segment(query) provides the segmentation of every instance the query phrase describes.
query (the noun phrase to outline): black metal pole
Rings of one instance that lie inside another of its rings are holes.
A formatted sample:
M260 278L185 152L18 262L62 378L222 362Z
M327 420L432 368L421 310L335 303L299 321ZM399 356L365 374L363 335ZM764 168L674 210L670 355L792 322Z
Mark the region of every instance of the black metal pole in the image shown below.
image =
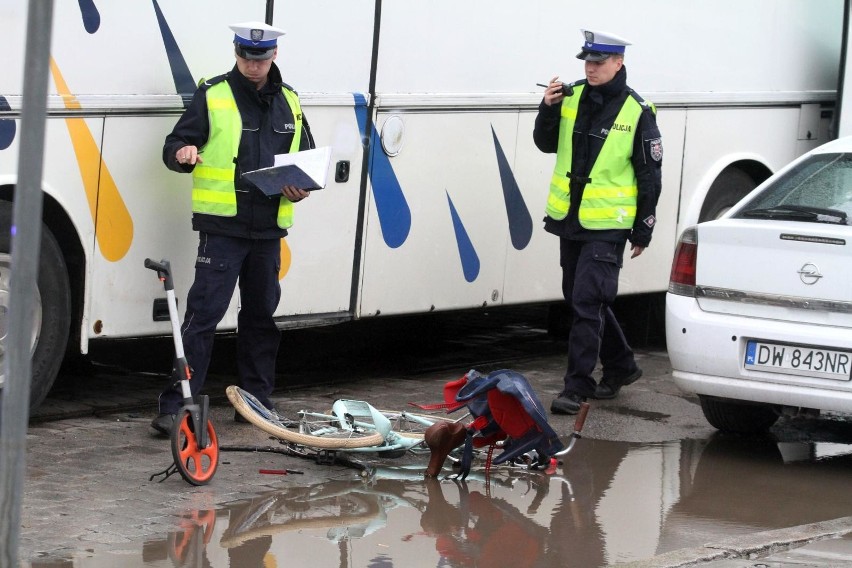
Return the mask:
M23 488L26 470L26 433L28 420L31 376L30 333L34 324L33 314L34 296L37 284L41 231L42 194L41 189L50 48L54 0L30 0L27 19L24 73L17 185L15 189L11 234L11 265L7 352L4 360L6 380L0 393L2 400L0 407L0 568L18 567L18 546Z

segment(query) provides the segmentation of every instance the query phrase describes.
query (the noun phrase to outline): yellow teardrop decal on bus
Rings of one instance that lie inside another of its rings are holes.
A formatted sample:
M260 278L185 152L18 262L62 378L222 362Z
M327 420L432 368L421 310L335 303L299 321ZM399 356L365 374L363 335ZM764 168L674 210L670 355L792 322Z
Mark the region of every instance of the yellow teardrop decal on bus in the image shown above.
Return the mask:
M115 262L123 258L130 248L133 236L133 222L128 210L106 165L101 159L101 153L89 128L83 118L66 118L66 124L71 138L93 221L97 240L102 254L107 260ZM58 92L62 97L66 109L81 109L80 103L71 93L52 57L50 63L51 72Z
M289 270L291 265L292 259L291 251L286 241L283 237L281 240L280 254L281 260L278 278L281 280L285 277Z

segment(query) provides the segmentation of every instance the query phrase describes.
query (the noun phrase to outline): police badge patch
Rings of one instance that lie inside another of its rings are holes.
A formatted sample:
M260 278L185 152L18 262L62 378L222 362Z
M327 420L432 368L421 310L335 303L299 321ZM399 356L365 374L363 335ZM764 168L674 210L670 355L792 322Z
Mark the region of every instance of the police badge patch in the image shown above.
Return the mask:
M661 161L663 154L663 150L662 145L661 138L656 138L648 142L650 154L651 158L655 161Z
M251 29L250 33L251 39L252 41L257 42L263 40L264 31L261 29Z
M652 215L647 217L642 221L650 228L653 228L656 222L656 220L655 216Z

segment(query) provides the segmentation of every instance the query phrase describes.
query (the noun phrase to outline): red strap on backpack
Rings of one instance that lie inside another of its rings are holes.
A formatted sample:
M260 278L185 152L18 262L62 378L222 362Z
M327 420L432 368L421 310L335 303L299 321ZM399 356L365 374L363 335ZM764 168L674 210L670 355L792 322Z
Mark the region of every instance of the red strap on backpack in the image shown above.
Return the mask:
M455 398L457 393L467 382L467 374L454 381L447 382L444 387L443 392L445 403L421 404L410 402L407 404L423 410L441 410L446 409L447 413L451 412L465 406L465 403L456 401Z

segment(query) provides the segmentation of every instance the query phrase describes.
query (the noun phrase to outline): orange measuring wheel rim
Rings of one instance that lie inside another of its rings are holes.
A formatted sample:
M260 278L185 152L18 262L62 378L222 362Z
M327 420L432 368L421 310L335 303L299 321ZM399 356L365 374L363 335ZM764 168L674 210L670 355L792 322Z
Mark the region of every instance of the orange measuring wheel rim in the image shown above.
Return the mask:
M219 451L218 440L212 423L209 419L206 425L207 429L208 445L204 448L199 448L197 438L192 426L192 420L190 412L184 412L176 425L173 443L173 451L175 462L183 478L191 484L202 485L207 483L214 477L218 464L218 457Z

